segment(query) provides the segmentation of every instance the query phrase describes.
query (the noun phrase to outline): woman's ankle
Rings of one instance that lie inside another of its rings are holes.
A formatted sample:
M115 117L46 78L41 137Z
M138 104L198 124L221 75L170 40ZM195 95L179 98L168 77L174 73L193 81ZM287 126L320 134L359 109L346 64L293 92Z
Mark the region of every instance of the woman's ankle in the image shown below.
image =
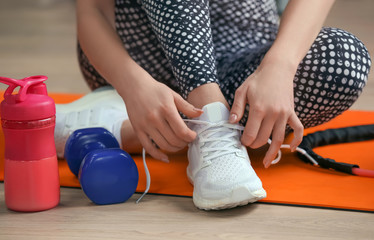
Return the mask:
M191 91L187 98L187 101L196 107L201 109L204 106L210 103L216 102L220 102L223 103L230 110L229 105L226 100L220 89L219 85L215 83L209 83L200 86Z

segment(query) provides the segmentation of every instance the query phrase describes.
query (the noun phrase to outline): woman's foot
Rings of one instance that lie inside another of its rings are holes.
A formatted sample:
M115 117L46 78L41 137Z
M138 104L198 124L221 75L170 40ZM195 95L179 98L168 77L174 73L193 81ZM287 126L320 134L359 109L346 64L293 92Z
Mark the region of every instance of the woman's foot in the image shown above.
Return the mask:
M115 89L109 86L105 87L102 87L69 104L56 104L56 116L55 139L56 149L58 157L62 158L64 154L65 144L68 138L73 131L84 128L101 127L105 128L114 135L121 146L121 128L124 121L128 118L125 105L122 99L118 94Z
M260 180L251 166L246 147L241 144L240 139L241 126L228 123L229 111L225 105L219 102L214 102L203 107L204 113L197 119L189 121L191 129L197 132L198 136L189 146L188 154L189 164L187 170L187 174L191 182L194 186L193 199L194 204L200 209L211 210L225 209L248 204L257 201L266 197L266 193Z

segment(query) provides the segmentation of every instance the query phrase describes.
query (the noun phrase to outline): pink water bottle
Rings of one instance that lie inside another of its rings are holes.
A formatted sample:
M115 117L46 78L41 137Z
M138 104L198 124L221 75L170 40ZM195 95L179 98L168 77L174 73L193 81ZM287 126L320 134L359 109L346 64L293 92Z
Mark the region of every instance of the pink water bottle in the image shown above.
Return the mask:
M4 178L5 202L8 208L15 211L30 212L46 210L54 207L58 205L60 197L60 189L59 182L58 165L54 140L55 114L55 105L53 99L48 96L46 86L43 82L48 79L46 76L33 76L19 80L8 78L0 77L0 82L10 85L4 93L4 99L1 104L1 120L5 141L5 155ZM14 89L19 87L18 93L13 93Z

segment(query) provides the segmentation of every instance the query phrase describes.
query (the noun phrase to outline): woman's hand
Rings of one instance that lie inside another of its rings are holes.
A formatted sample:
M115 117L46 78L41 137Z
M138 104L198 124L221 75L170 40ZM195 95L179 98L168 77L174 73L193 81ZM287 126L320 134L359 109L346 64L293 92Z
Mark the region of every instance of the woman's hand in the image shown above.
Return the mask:
M196 133L187 127L180 115L178 110L187 116L192 118L197 117L202 113L202 110L197 109L186 101L178 94L168 87L152 78L145 70L139 70L135 80L121 90L119 90L119 94L124 98L131 123L138 138L145 150L153 157L163 161L168 162L168 158L166 154L159 149L171 152L175 152L184 148L187 144L195 139Z
M282 63L276 62L267 63L263 61L256 71L250 76L245 81L236 91L235 97L230 116L230 123L238 122L243 116L246 104L249 103L249 113L247 122L241 140L244 145L253 148L257 148L262 146L267 143L268 138L272 135L272 142L264 158L263 163L266 168L269 167L272 161L276 156L284 140L287 123L294 131L294 138L291 143L291 149L293 152L301 142L303 135L303 127L294 110L293 81L295 72L293 68L285 67Z
M303 127L294 110L293 85L293 80L297 66L303 58L312 44L321 28L326 17L333 4L334 0L305 1L295 0L290 0L285 10L282 15L278 32L277 37L258 68L237 90L231 112L231 123L237 122L242 118L247 102L250 106L248 120L241 140L244 145L254 148L260 147L266 143L268 138L272 135L272 142L263 161L266 168L269 166L279 150L284 138L286 123L294 130L294 138L291 143L291 149L293 152L301 142L303 135Z
M242 138L242 143L247 146L254 148L260 147L266 143L268 138L272 135L272 143L263 161L266 168L269 166L276 155L284 139L285 128L287 123L294 131L294 138L291 143L291 150L295 150L302 140L303 132L303 127L294 110L293 85L293 79L297 66L303 58L312 44L321 28L326 17L333 4L334 0L305 1L295 0L290 0L282 16L276 39L258 68L237 90L231 112L232 116L232 123L237 122L242 118L245 108L247 102L250 106L249 115Z

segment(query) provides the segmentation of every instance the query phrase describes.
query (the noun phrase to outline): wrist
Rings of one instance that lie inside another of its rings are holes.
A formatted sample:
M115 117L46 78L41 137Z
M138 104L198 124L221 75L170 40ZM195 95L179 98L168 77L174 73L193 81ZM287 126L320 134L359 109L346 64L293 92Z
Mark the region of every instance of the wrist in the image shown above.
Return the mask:
M297 57L282 50L279 50L275 48L271 48L265 55L259 67L262 68L266 68L270 66L274 67L275 66L279 68L282 68L284 72L285 71L292 73L294 75L301 60Z
M111 83L113 86L124 100L128 97L132 96L139 89L145 86L149 86L149 83L145 82L152 78L142 67L138 65L135 61L131 60L132 61L127 61L122 65L121 70L121 74L111 80Z

